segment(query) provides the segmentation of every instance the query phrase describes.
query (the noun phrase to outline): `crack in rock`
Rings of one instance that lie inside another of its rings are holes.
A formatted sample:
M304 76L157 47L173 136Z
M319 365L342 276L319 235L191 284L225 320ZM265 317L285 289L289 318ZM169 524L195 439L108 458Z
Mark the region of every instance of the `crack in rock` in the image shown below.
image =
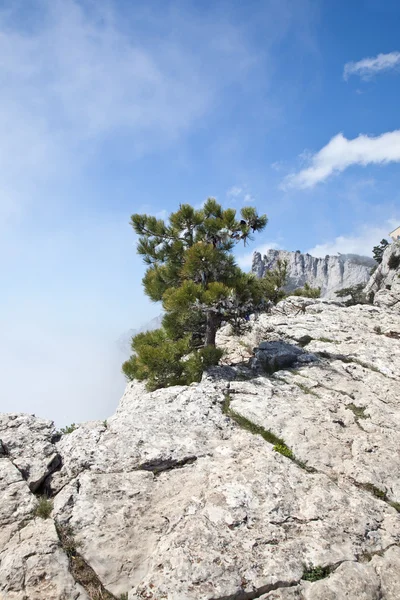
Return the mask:
M75 541L72 529L68 526L63 526L55 521L55 526L61 547L67 556L69 563L69 571L76 583L80 584L84 588L88 595L93 600L118 600L115 596L105 588L94 569L87 563L83 557L77 550L78 545Z
M180 460L168 459L156 459L152 461L145 462L138 466L138 470L150 471L156 475L162 472L168 471L181 468L189 464L193 463L197 460L197 456L191 455Z
M246 592L243 590L239 590L235 593L227 596L219 597L214 597L209 600L253 600L263 595L268 593L279 589L286 588L295 587L299 585L301 580L283 581L278 581L274 583L262 586L251 592Z

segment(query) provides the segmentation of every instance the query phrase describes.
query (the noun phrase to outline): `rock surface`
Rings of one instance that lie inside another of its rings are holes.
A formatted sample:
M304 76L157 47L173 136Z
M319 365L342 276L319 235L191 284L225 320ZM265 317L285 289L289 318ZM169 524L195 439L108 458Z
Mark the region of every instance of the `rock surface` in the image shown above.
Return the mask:
M400 313L400 242L394 242L386 248L382 258L382 261L372 276L367 285L365 290L366 294L374 293L374 304L380 306L394 309Z
M256 251L253 256L252 271L260 278L264 276L266 271L276 268L278 260L288 261L288 281L285 289L288 293L302 287L307 283L312 287L321 287L321 297L328 299L337 299L335 291L360 284L366 284L370 277L371 268L377 265L372 258L352 255L327 256L323 258L317 258L307 254L271 249L263 256Z
M292 297L280 303L271 313L252 320L245 335L236 339L226 327L218 333L219 343L226 348L225 365L211 370L200 384L147 392L142 383L129 383L115 415L105 422L86 423L59 439L51 423L25 415L2 415L0 433L0 600L54 599L205 600L345 600L397 600L400 585L400 340L390 333L400 330L400 313L393 307L364 305L344 307L332 302ZM53 510L48 520L35 513L38 493L50 493ZM91 584L81 580L73 566L79 561L90 570ZM55 471L49 464L56 456L60 461Z

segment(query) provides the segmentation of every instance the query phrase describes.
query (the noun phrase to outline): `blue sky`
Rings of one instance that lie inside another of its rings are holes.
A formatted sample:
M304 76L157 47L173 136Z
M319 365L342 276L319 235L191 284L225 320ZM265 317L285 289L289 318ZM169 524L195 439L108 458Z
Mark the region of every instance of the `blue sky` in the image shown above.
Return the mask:
M135 211L166 215L184 201L198 206L210 195L228 206L254 205L270 218L267 228L250 247L237 249L238 261L247 268L253 250L274 247L323 254L341 252L371 253L371 247L400 222L400 119L398 106L400 91L400 4L394 0L325 0L174 1L164 0L0 0L0 248L2 278L0 363L2 367L2 411L25 411L56 420L57 424L106 417L114 411L125 384L119 369L124 356L116 342L121 335L158 314L160 309L145 298L141 289L142 266L128 220Z

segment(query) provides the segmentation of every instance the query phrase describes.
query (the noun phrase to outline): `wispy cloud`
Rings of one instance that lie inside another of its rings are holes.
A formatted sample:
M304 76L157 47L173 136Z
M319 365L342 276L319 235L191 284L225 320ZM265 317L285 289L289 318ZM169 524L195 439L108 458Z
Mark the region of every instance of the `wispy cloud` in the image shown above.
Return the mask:
M286 177L281 188L297 188L302 189L314 187L318 183L323 182L332 175L343 171L352 165L385 164L391 162L400 162L400 129L374 137L360 135L356 138L349 140L341 133L332 138L320 151L309 157L310 166Z
M237 186L232 186L226 193L227 197L233 197L235 198L241 195L243 191L243 190L241 187Z
M351 75L357 75L366 80L370 79L375 74L384 71L390 70L400 66L400 52L394 51L394 52L383 54L384 53L379 54L375 57L368 57L356 62L353 61L346 63L344 67L343 78L347 81Z
M29 180L30 194L23 190L19 196L32 197L32 184L41 184L53 176L58 178L91 162L104 147L108 153L121 153L125 161L166 147L197 127L200 119L211 111L224 87L234 82L241 85L256 61L237 28L216 18L210 23L204 15L197 20L185 11L178 16L165 9L165 20L171 19L171 28L167 23L161 39L155 35L153 17L139 6L135 8L135 15L142 25L139 29L136 22L130 30L121 23L121 15L112 11L108 2L101 3L73 0L43 0L36 5L35 26L24 28L26 8L24 1L17 0L0 11L0 73L2 84L0 103L0 180L6 189L0 196L0 203L17 189L16 182ZM197 41L199 50L196 54L188 50ZM179 27L180 19L184 19L184 27Z
M372 249L384 238L388 239L388 233L399 223L394 219L389 219L381 225L377 226L366 225L361 227L351 235L345 236L338 236L332 240L315 246L307 251L311 255L319 257L323 257L327 255L332 255L352 253L368 256L372 256Z

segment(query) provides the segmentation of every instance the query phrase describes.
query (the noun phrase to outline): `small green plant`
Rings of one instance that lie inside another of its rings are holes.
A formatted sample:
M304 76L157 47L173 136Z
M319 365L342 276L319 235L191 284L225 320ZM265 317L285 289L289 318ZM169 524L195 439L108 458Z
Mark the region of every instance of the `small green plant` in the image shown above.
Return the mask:
M386 492L382 490L376 486L370 483L368 483L363 486L366 490L370 492L376 497L382 500L386 500Z
M365 304L369 302L364 292L364 284L357 284L357 285L350 287L342 289L334 293L340 298L348 298L346 302L345 301L346 306L351 306L359 304Z
M350 403L345 407L352 411L356 418L357 419L365 419L369 418L365 414L366 407L359 407L352 403Z
M298 387L303 391L303 393L315 396L316 397L318 397L318 395L309 387L301 383L295 382Z
M122 370L128 380L136 379L147 381L146 386L150 392L160 388L178 385L188 385L193 382L200 382L203 372L212 366L217 365L223 354L223 350L214 346L208 346L195 350L191 349L191 344L189 336L174 341L169 338L166 331L162 328L138 334L132 340L132 347L134 354L122 365Z
M80 584L85 590L88 597L92 600L116 600L115 596L106 590L93 569L85 560L78 551L81 543L75 539L73 528L69 525L64 525L57 522L55 524L61 547L67 555L69 562L69 568L72 575L76 582Z
M67 434L69 434L76 430L77 427L75 423L73 423L63 428L60 428L60 433L64 435Z
M388 501L388 504L392 507L398 512L400 513L400 503L393 501Z
M330 573L330 569L327 565L327 567L315 566L317 567L311 566L303 572L302 579L307 581L314 582L327 577Z
M103 422L103 426L107 429L108 425L107 420L104 420Z
M307 466L307 465L295 457L292 451L288 448L283 439L278 437L270 431L252 422L230 408L231 398L229 394L225 394L224 401L222 407L222 412L236 422L239 426L255 435L259 435L266 441L274 446L274 450L285 456L291 460L301 468L311 473L315 472L315 468Z
M335 340L334 340L330 338L325 337L322 337L318 338L318 340L319 341L327 343L335 343Z
M277 437L276 435L260 426L252 422L238 413L237 413L230 408L231 399L228 393L225 397L222 409L224 414L228 416L234 420L239 426L256 435L261 435L265 441L275 445L279 445L280 444L285 445L283 440Z
M291 295L312 298L320 298L321 294L321 289L320 287L316 288L312 288L308 283L305 283L304 287L302 288L295 289L294 291L289 294Z
M292 460L295 458L293 452L283 443L279 443L275 445L274 444L273 450L288 458Z
M43 519L45 519L49 518L53 508L53 504L51 500L50 500L45 496L41 496L38 500L38 502L34 510L34 515L35 517L39 517Z
M127 593L123 593L119 596L119 600L128 600L128 593L126 592Z

